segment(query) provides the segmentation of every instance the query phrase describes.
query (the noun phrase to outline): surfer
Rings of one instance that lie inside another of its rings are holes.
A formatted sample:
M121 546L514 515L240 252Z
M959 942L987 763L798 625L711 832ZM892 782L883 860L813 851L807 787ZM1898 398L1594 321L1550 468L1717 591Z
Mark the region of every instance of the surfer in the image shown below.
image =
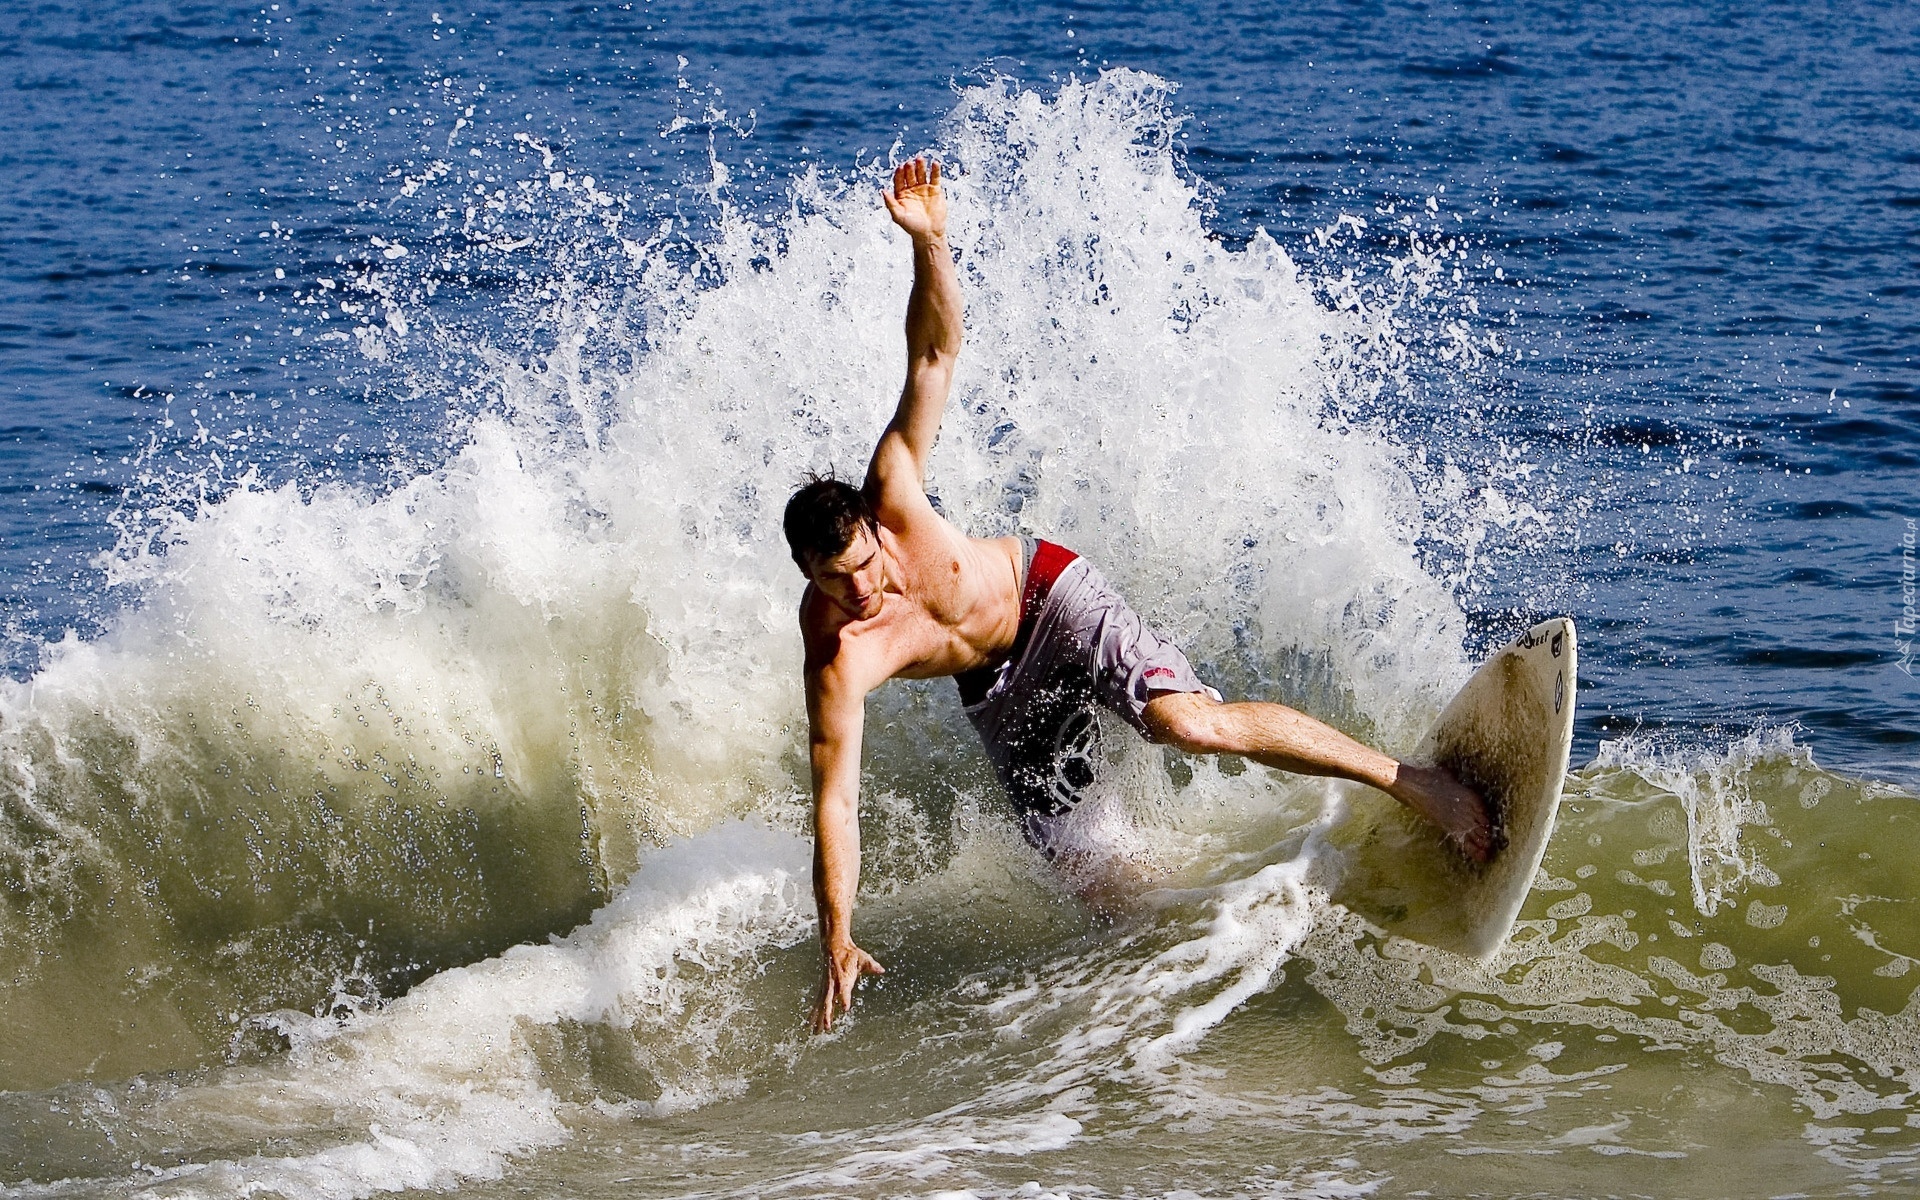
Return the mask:
M1099 727L1092 707L1106 706L1149 740L1196 754L1237 754L1282 770L1358 781L1380 789L1435 823L1468 857L1484 863L1495 849L1495 833L1480 797L1441 770L1400 763L1295 710L1269 702L1228 703L1198 679L1183 652L1143 623L1090 562L1056 544L1024 538L970 539L936 512L924 490L925 463L936 437L962 340L963 306L946 231L947 206L938 164L916 159L899 166L882 197L892 218L911 238L914 278L906 314L908 373L897 411L879 440L862 486L819 477L797 490L785 510L784 529L794 560L809 580L800 608L815 814L814 884L825 964L812 1025L823 1032L850 1007L859 978L884 971L851 937L859 864L858 792L865 696L890 678L952 677L1029 840L1051 859L1059 856L1064 817L1094 774Z

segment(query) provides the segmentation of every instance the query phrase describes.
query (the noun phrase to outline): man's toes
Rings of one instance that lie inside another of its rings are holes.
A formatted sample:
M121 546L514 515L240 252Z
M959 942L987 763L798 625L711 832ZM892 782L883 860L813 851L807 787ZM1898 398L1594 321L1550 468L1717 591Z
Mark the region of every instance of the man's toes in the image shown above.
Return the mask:
M1477 863L1485 863L1491 858L1494 848L1494 838L1490 826L1483 824L1475 824L1455 831L1448 836L1462 852Z
M1477 832L1467 832L1457 836L1454 840L1461 853L1476 863L1484 864L1490 858L1490 848L1485 838Z

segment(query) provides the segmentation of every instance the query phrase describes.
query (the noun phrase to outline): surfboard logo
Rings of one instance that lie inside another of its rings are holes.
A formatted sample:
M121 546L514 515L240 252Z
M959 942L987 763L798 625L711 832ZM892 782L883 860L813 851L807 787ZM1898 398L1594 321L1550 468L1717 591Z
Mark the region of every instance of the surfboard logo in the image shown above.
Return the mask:
M1550 636L1542 633L1538 629L1530 630L1515 641L1512 647L1521 650L1530 650L1543 644L1549 644L1551 656L1557 658L1562 656L1565 643L1565 629L1555 630Z
M1556 674L1556 679L1554 695L1554 711L1557 715L1562 711L1565 693L1565 674L1563 670ZM1558 655L1560 639L1557 635L1555 639L1554 653Z

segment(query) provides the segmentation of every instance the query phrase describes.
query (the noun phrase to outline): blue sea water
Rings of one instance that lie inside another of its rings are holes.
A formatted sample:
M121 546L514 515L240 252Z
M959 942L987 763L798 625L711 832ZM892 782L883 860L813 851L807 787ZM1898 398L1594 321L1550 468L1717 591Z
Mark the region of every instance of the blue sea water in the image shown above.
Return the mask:
M9 685L0 702L0 957L11 1027L0 1041L0 1188L7 1194L364 1194L404 1188L561 1194L1179 1195L1900 1193L1916 1179L1911 790L1920 773L1911 550L1920 503L1920 19L1911 5L925 4L384 5L18 4L0 15L0 563ZM799 469L857 453L894 381L901 275L859 199L895 160L928 149L954 164L976 378L949 416L932 486L980 529L1055 531L1101 559L1209 671L1402 743L1472 661L1542 614L1575 616L1583 677L1568 806L1513 951L1488 969L1420 957L1315 896L1304 829L1325 797L1251 772L1182 768L1142 789L1212 816L1160 816L1171 899L1117 932L1080 911L1006 835L941 693L908 689L875 710L865 920L893 973L845 1034L819 1045L791 1028L812 977L786 575L765 517Z

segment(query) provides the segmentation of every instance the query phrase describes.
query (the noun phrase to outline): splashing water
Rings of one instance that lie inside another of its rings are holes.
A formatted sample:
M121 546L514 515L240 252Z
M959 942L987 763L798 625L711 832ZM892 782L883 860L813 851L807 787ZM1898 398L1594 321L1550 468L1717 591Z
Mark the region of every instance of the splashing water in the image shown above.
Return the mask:
M586 916L646 845L732 815L792 804L801 721L792 610L799 583L781 548L775 517L805 470L862 462L896 388L906 276L896 240L867 187L808 178L773 224L723 209L711 241L674 251L609 235L632 264L617 290L554 280L553 352L527 359L491 351L498 403L471 416L464 445L445 463L385 491L238 479L219 497L154 505L111 565L111 581L135 597L101 640L49 646L40 672L0 700L9 778L6 862L19 887L7 918L45 970L110 910L119 936L145 921L193 973L282 942L322 982L359 959L388 986ZM1119 73L1042 98L1001 84L969 92L951 124L955 229L970 310L969 342L931 477L943 505L978 534L1041 531L1088 553L1213 669L1266 693L1300 693L1271 664L1318 660L1326 707L1390 742L1406 741L1460 673L1458 606L1418 565L1421 504L1401 450L1335 416L1342 401L1382 387L1364 348L1381 338L1380 316L1329 310L1270 239L1231 252L1207 237L1193 188L1176 167L1163 82ZM894 743L960 742L950 710L913 693L883 702L888 722L941 727ZM362 334L392 355L433 328L427 313ZM112 975L153 953L137 939L110 953ZM586 352L594 341L640 344L609 363Z
M454 252L425 236L352 285L369 307L354 349L422 394L459 397L458 449L389 487L273 483L242 470L221 488L175 488L133 514L108 575L130 598L102 638L49 645L39 672L0 694L0 961L11 1021L0 1050L15 1137L7 1152L14 1194L350 1196L496 1180L567 1144L567 1173L714 1193L889 1194L931 1180L978 1195L1022 1195L1032 1165L1097 1148L1081 1194L1151 1191L1190 1133L1228 1124L1258 1144L1218 1176L1260 1194L1362 1194L1433 1147L1517 1153L1516 1121L1553 1119L1543 1154L1687 1155L1708 1117L1656 1113L1673 1070L1624 1063L1623 1039L1772 1088L1773 1127L1800 1132L1841 1175L1901 1169L1843 1116L1906 1110L1916 1074L1901 870L1828 912L1788 850L1873 836L1836 817L1842 798L1877 817L1903 799L1826 774L1783 733L1692 758L1616 743L1582 776L1513 946L1484 970L1378 937L1309 884L1309 832L1339 791L1234 763L1176 763L1123 743L1110 795L1165 886L1113 929L1075 905L1011 830L947 687L894 684L871 702L863 939L893 970L835 1036L807 1041L798 1026L814 978L795 575L776 520L806 471L863 464L899 386L906 258L868 179L797 178L783 214L734 209L716 159L710 236L630 231L620 203L528 141L547 200L465 206L474 262L523 263L527 345L439 320L420 271L453 270ZM1119 70L1042 95L998 81L964 91L944 134L968 338L928 482L942 508L972 534L1042 533L1088 554L1225 689L1297 703L1391 749L1407 749L1467 671L1458 591L1484 569L1489 538L1548 536L1549 485L1402 444L1429 363L1465 370L1478 350L1443 281L1456 246L1417 230L1368 282L1309 274L1264 233L1235 249L1208 235L1203 195L1178 161L1166 82ZM428 171L406 193L454 207L456 176ZM70 1082L135 1077L125 1091Z

